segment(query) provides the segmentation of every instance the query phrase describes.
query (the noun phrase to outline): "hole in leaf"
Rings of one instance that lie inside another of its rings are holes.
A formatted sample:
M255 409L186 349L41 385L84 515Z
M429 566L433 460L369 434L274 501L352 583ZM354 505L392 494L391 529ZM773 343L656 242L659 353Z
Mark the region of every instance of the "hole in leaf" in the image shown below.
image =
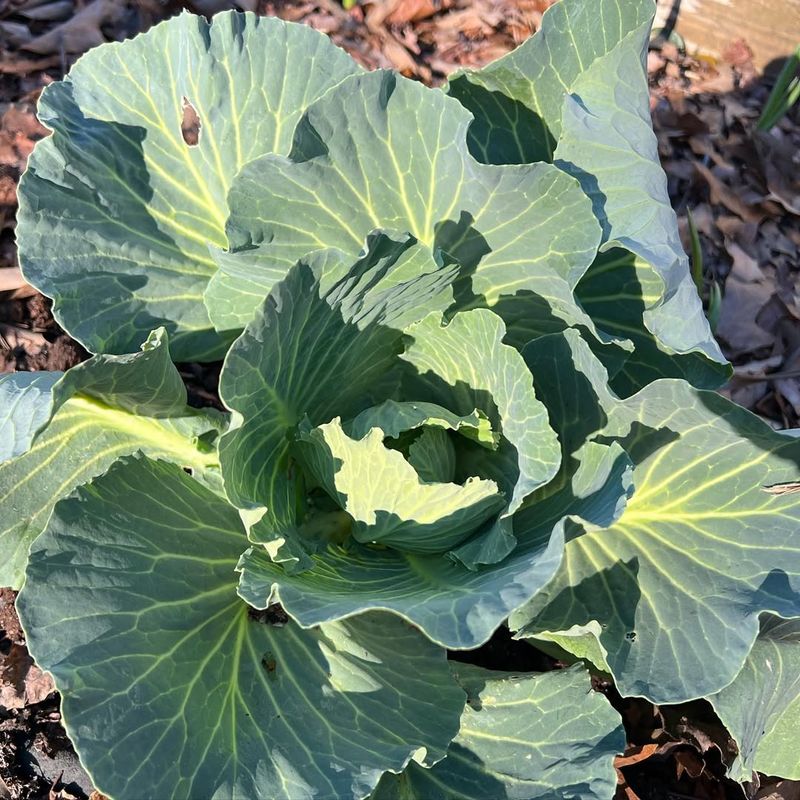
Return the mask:
M289 617L279 603L270 604L266 609L261 610L250 607L248 610L248 617L258 623L280 627L288 623Z
M631 631L627 633L626 633L625 637L627 640L632 642L636 640L637 635L635 631Z
M184 142L191 147L195 146L199 143L199 138L202 125L197 110L185 96L183 98L183 116L181 124L181 131Z

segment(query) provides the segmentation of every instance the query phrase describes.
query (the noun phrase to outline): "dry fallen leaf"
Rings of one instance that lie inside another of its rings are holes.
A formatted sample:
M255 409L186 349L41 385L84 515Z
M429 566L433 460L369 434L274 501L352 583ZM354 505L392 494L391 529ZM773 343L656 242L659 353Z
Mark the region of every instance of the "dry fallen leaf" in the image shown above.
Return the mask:
M636 764L649 758L658 751L660 745L652 743L634 747L632 752L628 755L622 756L617 756L614 761L614 765L618 769Z
M24 45L22 49L42 55L57 53L82 53L91 48L107 42L102 30L102 26L120 22L127 12L125 5L114 0L93 0L64 22Z
M791 140L782 140L771 134L758 132L755 140L758 152L761 158L763 170L769 192L769 197L777 201L790 213L800 216L800 158L797 148Z
M41 702L54 692L55 688L51 677L36 666L24 646L17 644L12 644L10 650L0 661L0 706L10 709L20 708Z
M737 214L743 219L750 222L759 222L767 215L763 210L743 200L739 193L730 187L720 179L707 167L699 162L695 162L694 167L708 185L711 203L720 204Z
M764 784L754 798L754 800L800 800L800 782L796 781L787 781L773 780Z

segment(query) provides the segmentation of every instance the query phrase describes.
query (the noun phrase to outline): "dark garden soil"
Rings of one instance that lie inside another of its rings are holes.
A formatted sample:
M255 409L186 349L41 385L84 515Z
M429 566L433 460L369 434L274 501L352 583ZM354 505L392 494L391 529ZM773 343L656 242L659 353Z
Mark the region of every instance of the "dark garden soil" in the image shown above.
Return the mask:
M735 368L735 376L723 392L778 427L797 427L800 416L800 308L795 301L800 255L800 130L796 111L768 133L758 133L754 126L780 64L772 64L763 75L756 72L745 38L731 44L721 60L712 60L683 53L680 40L655 41L648 62L651 84L651 109L671 195L689 251L688 212L692 213L702 251L704 296L716 321L716 333ZM411 77L436 85L457 67L480 65L507 52L536 30L549 0L365 0L347 12L334 0L240 0L239 4L214 0L0 0L0 372L23 370L66 370L88 356L53 320L48 301L29 287L18 272L13 237L17 181L35 141L48 133L35 119L35 102L43 86L60 77L80 53L104 41L129 37L184 7L204 14L234 5L303 22L326 32L367 67L392 67ZM594 689L605 693L624 718L630 744L618 760L619 800L741 799L800 800L800 784L762 777L745 791L725 778L725 764L736 750L707 702L660 708L642 700L621 699L610 683L597 676ZM0 588L0 800L101 799L85 775L60 724L59 702L49 678L31 663L13 607L14 592ZM522 670L555 669L563 664L500 631L481 650L456 657L489 667ZM181 364L192 405L220 405L216 389L220 365ZM722 302L713 302L717 286Z

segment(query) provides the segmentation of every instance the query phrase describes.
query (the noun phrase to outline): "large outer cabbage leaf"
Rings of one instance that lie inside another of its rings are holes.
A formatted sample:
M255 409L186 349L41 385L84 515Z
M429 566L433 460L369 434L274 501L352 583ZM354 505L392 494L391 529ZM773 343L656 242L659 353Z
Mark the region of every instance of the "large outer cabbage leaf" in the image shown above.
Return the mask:
M319 32L272 18L231 12L215 16L211 23L187 13L169 20L132 40L95 48L77 62L66 79L44 89L38 116L55 133L37 145L21 182L18 236L21 266L28 281L55 300L54 314L65 328L92 352L127 353L139 346L150 330L162 324L172 333L171 346L175 360L212 359L222 356L225 343L212 328L201 296L216 267L208 246L224 246L228 187L244 163L267 152L288 153L296 123L305 108L343 78L360 71L360 67ZM186 101L196 110L201 127L196 147L185 142L181 128Z
M800 780L800 751L796 745L800 736L800 619L785 620L771 615L762 621L761 631L741 671L734 681L720 692L708 698L731 735L737 742L739 754L730 770L731 778L743 781L753 781L753 771L782 777L788 780Z
M444 653L409 626L384 614L371 614L305 631L276 613L256 616L236 595L234 566L247 538L235 509L175 466L139 457L125 459L57 505L47 529L35 543L18 607L32 654L53 675L63 695L63 721L97 787L118 800L131 797L272 800L337 800L362 798L374 788L384 770L403 770L412 756L428 766L441 759L458 728L465 695L451 677Z
M428 770L413 762L401 775L384 775L370 800L546 800L604 800L612 795L617 781L612 759L625 747L625 735L619 717L602 696L591 691L589 677L581 667L541 674L504 674L453 662L453 668L468 697L459 733L451 745L446 758Z
M482 163L501 164L520 164L552 160L556 145L561 137L564 100L575 82L595 61L615 49L631 31L650 23L654 9L653 1L621 2L617 0L601 0L588 4L580 0L561 0L545 12L539 31L515 50L480 69L457 72L449 80L448 91L474 114L475 120L469 130L469 149Z
M656 364L660 377L684 377L703 387L717 387L726 377L726 362L710 332L681 245L650 120L646 72L643 64L654 8L653 2L561 0L545 13L540 30L515 51L481 69L464 71L451 78L448 91L476 115L469 132L470 151L485 164L523 164L539 160L551 161L579 180L603 229L602 252L577 289L584 308L603 332L634 341L635 351L613 386L627 395L646 385Z
M231 214L227 229L232 252L219 256L221 270L208 286L207 301L212 318L220 329L242 328L273 284L303 255L320 247L335 247L356 256L368 231L379 228L407 231L429 247L447 252L462 268L456 292L460 307L478 305L499 306L516 342L524 342L533 335L579 322L591 328L591 321L574 302L572 290L596 254L600 233L589 202L577 181L550 164L498 167L479 164L468 152L466 138L471 115L451 97L390 73L380 71L349 78L311 106L298 125L290 157L268 155L248 163L232 184L229 199Z
M215 440L226 422L223 415L213 410L196 410L187 406L186 389L170 358L166 332L162 329L151 334L139 353L122 356L96 356L64 373L40 373L26 386L49 387L35 402L35 409L23 402L9 407L12 429L25 428L27 446L15 457L0 464L0 586L21 586L29 545L42 530L56 501L70 493L75 487L104 472L119 457L140 450L154 457L163 458L190 469L207 481L219 483ZM32 400L29 392L21 399ZM36 425L44 428L36 435ZM9 384L0 383L0 391Z
M657 702L677 702L717 692L737 676L758 634L760 612L771 611L788 617L800 615L800 549L796 536L800 514L800 495L770 490L771 485L795 482L800 458L800 441L771 431L761 420L717 394L696 390L681 380L658 380L627 400L619 401L603 387L601 366L594 360L586 344L575 337L565 337L559 362L563 371L569 371L570 351L582 354L574 361L587 402L597 408L586 435L595 427L597 442L616 443L624 447L633 463L633 494L616 522L588 529L567 543L563 563L553 582L528 605L511 615L511 625L525 637L591 626L597 632L609 668L623 694L643 695ZM544 342L531 342L528 349L535 350Z

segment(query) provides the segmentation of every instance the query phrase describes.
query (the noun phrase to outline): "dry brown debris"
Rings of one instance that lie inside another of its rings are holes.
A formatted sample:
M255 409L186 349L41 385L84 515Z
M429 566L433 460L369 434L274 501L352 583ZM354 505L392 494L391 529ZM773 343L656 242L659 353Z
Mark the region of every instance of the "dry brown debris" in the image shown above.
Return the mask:
M756 131L756 123L768 93L770 83L757 77L747 45L738 41L726 52L727 61L715 62L689 58L670 44L651 54L649 62L652 90L651 106L663 164L687 249L689 245L687 210L691 212L700 235L706 283L718 282L724 291L716 334L735 367L735 377L723 392L780 427L795 427L800 419L800 370L800 308L797 304L797 278L800 265L800 133L796 110L768 133Z

